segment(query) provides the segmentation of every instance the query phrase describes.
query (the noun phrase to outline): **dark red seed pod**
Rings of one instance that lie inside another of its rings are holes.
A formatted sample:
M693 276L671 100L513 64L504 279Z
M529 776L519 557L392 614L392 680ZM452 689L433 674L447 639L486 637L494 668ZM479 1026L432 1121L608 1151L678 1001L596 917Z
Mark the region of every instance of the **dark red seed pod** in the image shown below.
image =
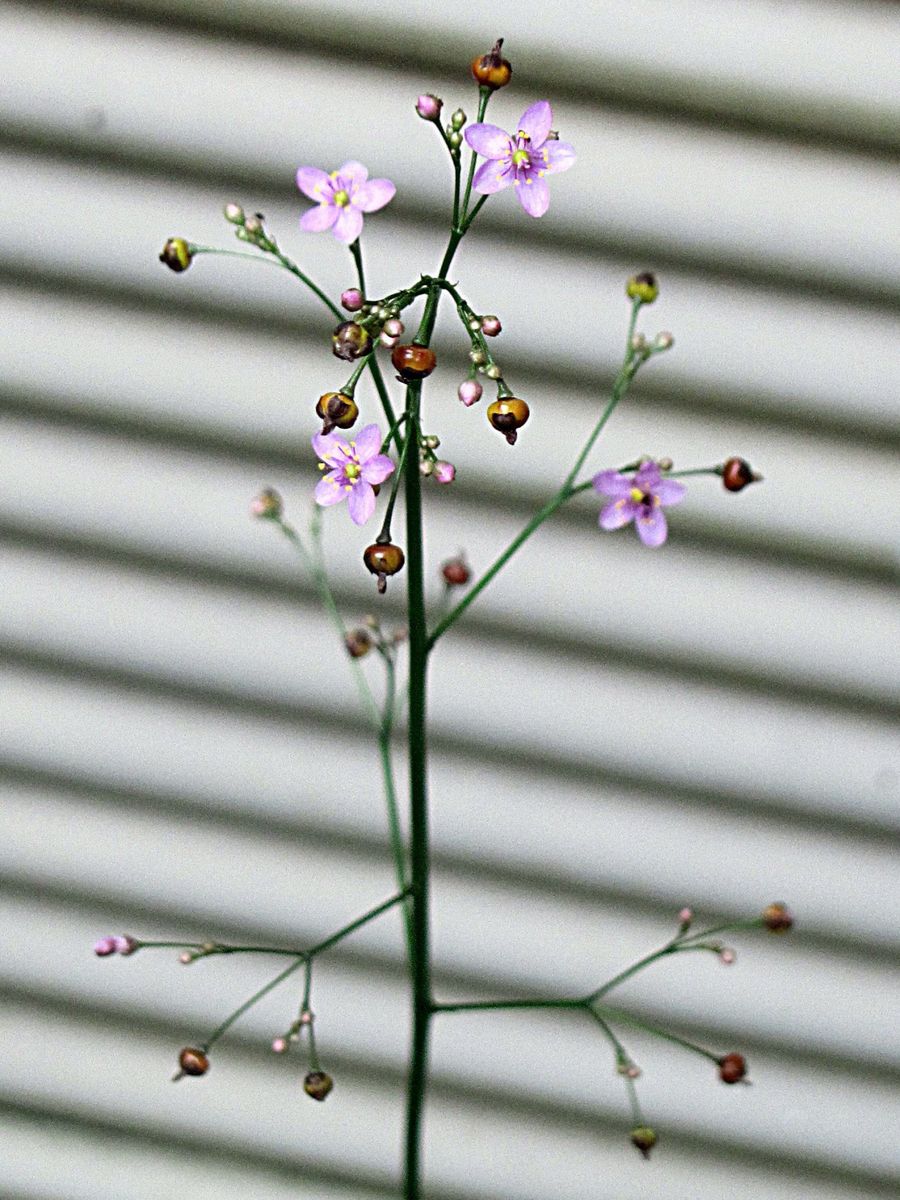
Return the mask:
M159 260L176 273L181 273L189 267L192 261L192 254L189 244L182 238L173 237L167 240L159 256Z
M343 429L350 428L357 420L359 413L358 408L354 400L350 395L340 392L327 392L320 397L316 405L316 413L323 421L323 434L329 434L335 427Z
M324 1101L333 1088L334 1084L331 1076L321 1071L314 1071L307 1074L303 1083L304 1091L313 1099L320 1102Z
M441 567L441 574L447 586L465 586L471 578L471 571L469 565L462 556L446 560Z
M337 325L332 334L332 350L335 356L346 361L353 361L371 352L372 348L372 338L368 331L361 325L353 321L346 321Z
M396 574L403 568L405 561L405 555L400 547L388 542L376 542L365 549L363 557L365 565L372 574L376 575L378 590L381 594L385 593L387 577Z
M205 1052L193 1047L184 1047L180 1053L179 1058L179 1063L182 1073L189 1076L201 1076L206 1074L210 1066L209 1058Z
M771 932L781 934L790 930L794 923L793 915L784 903L776 902L768 905L761 914L764 926Z
M436 356L430 348L413 343L394 346L391 357L392 362L402 380L409 382L424 378L431 374L436 365Z
M719 1059L719 1077L725 1084L736 1084L746 1077L747 1067L744 1057L738 1053L730 1053Z
M530 414L529 408L525 401L514 397L507 397L493 402L488 408L486 414L489 421L494 428L505 435L510 445L515 444L517 437L517 431L528 421Z
M755 472L747 461L739 457L731 457L722 466L722 478L724 487L731 492L739 492L751 483L759 481L761 477Z
M471 68L472 75L479 86L485 87L493 91L505 86L510 82L512 71L509 61L500 56L504 38L497 40L489 53L477 57L472 61Z

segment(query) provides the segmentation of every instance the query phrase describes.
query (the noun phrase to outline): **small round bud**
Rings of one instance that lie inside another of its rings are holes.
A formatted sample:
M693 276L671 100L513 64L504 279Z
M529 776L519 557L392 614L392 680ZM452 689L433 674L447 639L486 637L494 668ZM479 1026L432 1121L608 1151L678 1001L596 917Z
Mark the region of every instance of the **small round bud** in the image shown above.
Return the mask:
M492 337L498 336L502 330L502 326L499 318L494 315L487 315L482 318L480 327L483 334Z
M476 380L465 380L459 385L458 392L459 399L464 406L469 407L473 405L479 401L483 394L483 389L481 384Z
M743 1080L747 1070L746 1062L743 1056L737 1053L730 1053L719 1059L719 1077L725 1084L734 1084Z
M332 351L335 356L346 361L353 361L371 352L372 348L372 338L368 331L361 325L353 321L346 321L337 325L332 334Z
M436 450L440 445L440 439L435 435L427 435L423 440L423 444L427 449Z
M310 1026L314 1023L315 1016L311 1009L305 1008L301 1013L298 1019L298 1023L299 1027Z
M617 1064L617 1072L621 1075L629 1079L636 1079L640 1077L642 1071L632 1061L623 1061Z
M742 458L734 456L728 459L722 466L722 478L724 487L731 492L739 492L752 483L760 481L762 477L754 471L748 462Z
M364 298L362 292L357 288L349 288L342 292L340 299L340 303L344 309L350 312L356 312L362 310L364 303Z
M400 345L394 348L391 356L391 360L401 379L407 382L425 378L432 373L436 365L436 356L430 348L413 343Z
M487 356L484 350L476 347L469 351L469 359L477 366L484 365L487 361Z
M453 464L443 460L438 460L434 465L433 477L438 484L449 484L454 481L456 474L456 469Z
M435 122L439 120L443 104L442 100L432 94L423 94L418 97L415 108L417 113L423 120Z
M382 330L378 340L381 345L389 349L393 349L397 344L400 339L396 336L392 336L383 331Z
M178 961L183 965L191 965L195 960L195 955L189 951L184 951L178 955Z
M776 902L768 905L762 912L762 922L770 932L778 934L785 933L791 929L794 923L793 915L783 902Z
M210 1066L207 1054L202 1050L191 1047L184 1047L180 1053L179 1058L179 1063L182 1073L189 1076L197 1077L206 1074Z
M370 572L377 577L378 592L382 594L386 591L386 583L387 577L396 574L403 568L405 561L405 556L401 548L389 542L376 542L365 549L363 557L365 565Z
M691 924L694 918L693 910L689 907L685 907L680 910L678 917L679 923L686 928Z
M428 477L432 475L434 471L435 465L434 460L427 458L420 461L419 468L420 474L424 477Z
M263 215L258 213L246 219L243 224L245 232L252 237L256 237L263 232Z
M468 583L471 577L471 569L462 554L445 561L440 568L441 574L446 584L451 587L464 586Z
M639 333L632 336L630 343L631 349L635 352L644 352L647 348L647 341L645 335Z
M654 339L654 348L658 350L666 350L672 347L674 343L674 336L669 332L659 332Z
M383 328L383 332L389 336L395 338L399 338L405 331L404 323L395 317L391 316L385 322Z
M467 118L466 113L461 109L456 109L451 116L451 125L454 130L460 130L465 125Z
M364 629L356 629L347 633L345 637L345 646L350 657L356 659L362 658L371 650L373 642L368 630Z
M448 132L447 137L450 145L455 151L461 147L463 140L463 135L459 130L451 128Z
M190 265L193 257L188 243L183 238L173 237L167 240L159 256L160 261L176 273L184 272Z
M655 276L649 272L642 272L630 278L626 286L626 293L629 298L638 300L643 304L653 303L659 294L659 287Z
M484 373L489 379L496 381L502 377L502 371L500 367L497 363L492 363L485 369Z
M513 397L508 397L494 402L487 408L487 417L492 426L504 435L511 446L516 443L517 437L517 432L529 419L530 411L527 404L523 400Z
M640 1126L635 1128L631 1132L631 1139L632 1143L640 1152L644 1159L649 1159L651 1151L657 1143L658 1139L656 1134L652 1128L645 1126Z
M283 502L279 493L273 489L267 487L254 500L250 507L251 515L260 519L271 519L276 520L280 519L283 513Z
M124 935L115 938L115 946L116 952L123 956L129 956L133 954L140 948L140 944L138 940L128 935Z
M307 1095L319 1102L324 1101L333 1088L333 1079L326 1073L319 1071L314 1071L307 1074L303 1082L303 1088Z
M117 953L117 939L114 937L106 937L99 940L94 944L93 951L96 956L101 957L106 957Z
M736 952L731 947L722 947L718 952L719 961L724 965L729 966L734 964L736 960Z
M673 459L670 457L664 457L657 460L657 464L661 472L666 472L671 471L674 465Z
M245 224L245 214L243 209L238 203L229 203L224 206L223 214L226 220L231 223L240 226Z
M329 434L335 427L345 429L352 427L359 415L359 411L353 397L345 393L339 392L327 392L320 397L316 405L316 413L323 421L323 434Z
M467 328L472 332L478 332L481 327L481 319L476 316L472 316L466 323Z
M290 1042L286 1038L282 1037L277 1037L272 1041L271 1048L274 1053L282 1054L288 1051Z
M504 39L497 40L490 52L474 59L471 65L471 71L475 80L479 85L493 91L505 86L510 82L512 71L510 63L500 55Z

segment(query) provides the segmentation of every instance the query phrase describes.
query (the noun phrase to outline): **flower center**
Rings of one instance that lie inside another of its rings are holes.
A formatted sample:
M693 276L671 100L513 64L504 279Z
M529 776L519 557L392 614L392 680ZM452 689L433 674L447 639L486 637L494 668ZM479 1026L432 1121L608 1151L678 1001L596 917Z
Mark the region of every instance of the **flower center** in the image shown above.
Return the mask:
M346 190L342 189L334 193L333 198L334 204L340 207L344 207L348 205L350 200L349 194Z
M343 470L347 480L354 481L359 478L361 471L360 466L356 463L348 463Z
M530 157L527 151L520 148L513 152L512 161L515 167L522 167L530 165Z

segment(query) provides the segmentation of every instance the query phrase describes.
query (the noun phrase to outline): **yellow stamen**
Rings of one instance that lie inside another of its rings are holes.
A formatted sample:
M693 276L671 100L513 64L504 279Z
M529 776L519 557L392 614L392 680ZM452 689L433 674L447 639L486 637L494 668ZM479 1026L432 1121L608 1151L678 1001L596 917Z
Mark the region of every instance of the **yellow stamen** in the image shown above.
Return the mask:
M344 472L347 478L351 480L356 480L361 475L361 469L359 465L354 463L351 463L345 466Z
M343 207L347 206L350 202L350 198L346 190L342 189L333 194L333 201L336 206Z
M631 500L636 503L640 503L644 498L644 494L642 490L636 487L631 488L630 496Z

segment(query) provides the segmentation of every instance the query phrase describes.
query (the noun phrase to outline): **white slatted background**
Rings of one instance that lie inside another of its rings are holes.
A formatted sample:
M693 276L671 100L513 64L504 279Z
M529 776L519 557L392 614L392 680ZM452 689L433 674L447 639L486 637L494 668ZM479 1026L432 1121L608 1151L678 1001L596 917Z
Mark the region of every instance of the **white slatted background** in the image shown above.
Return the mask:
M723 1089L705 1064L633 1034L644 1106L664 1140L649 1166L628 1146L626 1101L601 1037L577 1020L535 1015L449 1016L437 1027L427 1153L429 1200L617 1199L833 1200L897 1194L897 738L898 150L900 19L891 3L592 0L555 12L529 1L340 10L294 0L99 0L0 5L0 314L0 618L3 956L0 960L0 1200L376 1198L396 1195L408 1016L397 917L388 917L321 962L315 982L321 1049L338 1087L323 1107L301 1096L298 1060L275 1059L267 1045L290 1019L295 995L277 992L235 1028L205 1082L171 1088L173 1053L206 1032L266 976L259 961L211 961L185 971L167 954L99 964L89 946L103 932L310 942L389 894L392 883L372 750L356 717L347 668L287 547L245 515L253 493L275 483L301 521L312 478L310 402L342 378L327 348L328 321L291 279L255 266L206 258L177 280L154 260L167 234L228 244L219 208L229 198L263 210L287 249L334 293L351 282L349 259L335 242L299 234L293 168L359 157L398 183L398 201L366 226L372 290L384 292L438 263L448 182L439 144L410 107L425 88L474 109L462 64L504 32L517 77L491 110L502 125L545 94L580 164L554 188L550 216L532 224L506 195L492 201L454 270L475 305L503 316L502 361L534 415L513 452L453 396L465 357L445 316L440 369L428 390L428 422L460 469L457 486L428 492L429 552L435 565L462 545L484 567L565 472L615 369L626 317L621 281L638 267L658 268L664 288L647 326L675 330L676 350L650 368L605 438L598 466L650 451L689 466L744 452L766 473L766 484L736 498L699 482L673 517L670 547L651 555L630 534L600 536L591 502L559 515L442 646L433 663L435 951L442 997L585 990L665 937L684 902L715 919L789 897L802 919L790 941L748 935L731 971L709 959L668 962L621 991L621 1006L751 1060L754 1088ZM376 605L357 558L364 541L341 512L327 522L328 554L348 619Z

